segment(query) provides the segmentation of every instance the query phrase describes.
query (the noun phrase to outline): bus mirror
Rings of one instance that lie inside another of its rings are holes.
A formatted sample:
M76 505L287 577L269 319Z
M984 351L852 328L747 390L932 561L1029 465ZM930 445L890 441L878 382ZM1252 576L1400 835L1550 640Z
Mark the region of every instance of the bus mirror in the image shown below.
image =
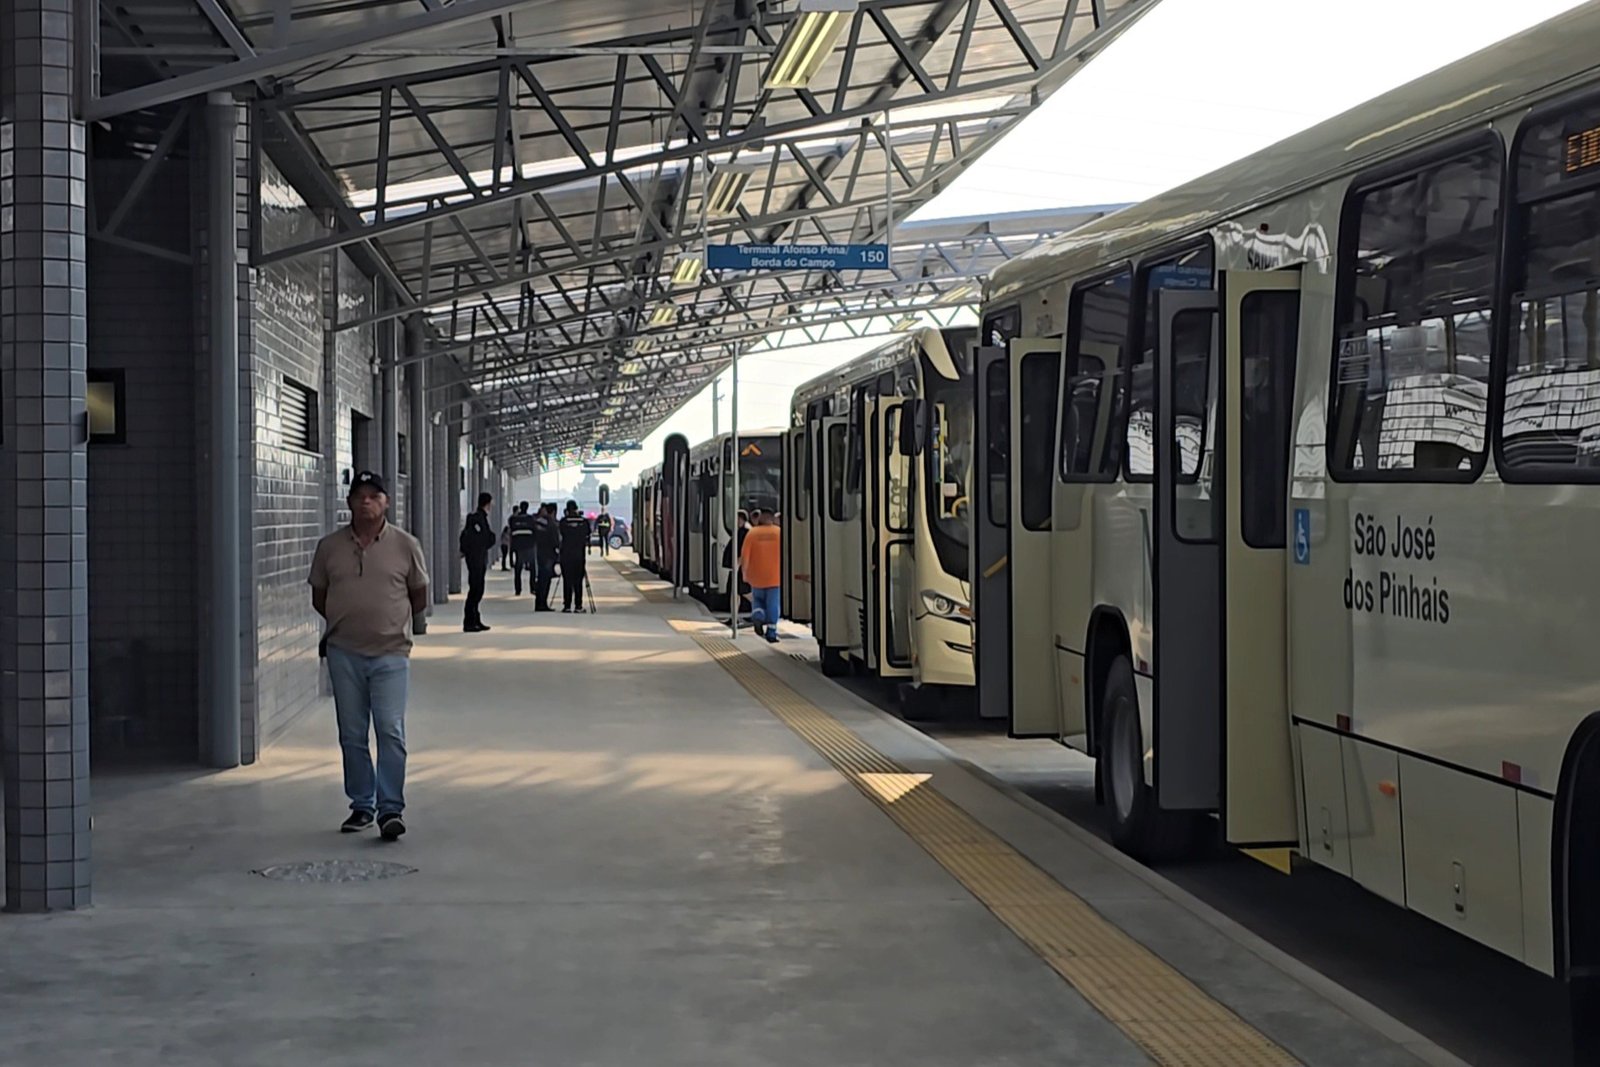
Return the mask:
M908 398L902 402L898 427L898 449L903 456L914 456L920 454L924 435L921 430L923 407L919 398Z
M607 484L602 483L599 487L598 495L599 503L602 507L610 504L610 490Z

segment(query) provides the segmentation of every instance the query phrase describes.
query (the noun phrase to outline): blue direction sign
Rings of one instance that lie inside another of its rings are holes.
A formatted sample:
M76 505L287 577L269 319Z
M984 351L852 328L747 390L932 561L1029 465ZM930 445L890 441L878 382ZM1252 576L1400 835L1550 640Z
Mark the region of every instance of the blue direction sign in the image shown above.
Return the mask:
M710 245L707 249L707 268L715 270L748 271L821 270L839 271L887 270L889 266L889 248L883 244L844 244L838 245L816 244L743 244L739 245Z

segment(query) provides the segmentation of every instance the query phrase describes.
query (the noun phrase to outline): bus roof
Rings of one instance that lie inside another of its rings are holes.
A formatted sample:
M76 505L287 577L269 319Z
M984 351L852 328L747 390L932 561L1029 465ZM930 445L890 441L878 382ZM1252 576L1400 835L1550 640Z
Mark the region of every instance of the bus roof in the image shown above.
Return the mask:
M1600 2L1591 2L1417 79L1269 147L1169 191L1057 237L996 268L985 288L985 306L1062 279L1088 273L1100 264L1116 261L1170 238L1196 232L1239 213L1258 208L1458 130L1480 125L1586 82L1600 69Z

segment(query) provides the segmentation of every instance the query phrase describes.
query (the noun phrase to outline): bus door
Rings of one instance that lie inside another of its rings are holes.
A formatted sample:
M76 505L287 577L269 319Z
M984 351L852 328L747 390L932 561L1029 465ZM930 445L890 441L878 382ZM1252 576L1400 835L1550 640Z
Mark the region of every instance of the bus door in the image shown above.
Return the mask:
M1156 373L1155 469L1152 546L1155 581L1153 751L1157 803L1162 809L1215 811L1220 803L1222 712L1221 669L1221 575L1214 453L1216 434L1212 414L1216 391L1217 292L1162 290L1157 293L1159 334Z
M1290 430L1300 323L1300 281L1298 271L1226 272L1222 280L1221 440L1223 444L1222 590L1223 594L1223 780L1222 815L1226 841L1235 845L1265 847L1297 844L1298 830L1287 697L1286 580L1292 525L1287 510L1291 439Z
M975 487L982 501L972 512L974 532L969 572L973 578L974 666L978 713L981 718L1000 719L1010 715L1009 645L1010 621L1007 530L1009 503L1010 364L1006 348L980 348L975 352L976 418L976 456Z
M704 521L707 505L704 470L700 464L693 464L687 488L687 501L688 531L687 542L689 563L685 583L692 588L704 581L704 536L709 530Z
M885 626L886 605L883 599L881 558L885 539L882 447L881 434L883 413L889 398L880 396L875 388L865 394L860 427L861 504L861 555L864 565L860 587L863 598L861 630L862 660L876 674L884 666L880 653L881 639Z
M914 406L895 396L883 396L875 402L873 459L877 522L876 546L873 560L875 612L874 641L878 672L882 677L908 677L912 674L911 635L913 601L915 597L915 565L911 498L912 452L904 447L909 439L907 431L911 424L901 422L910 417Z
M846 557L859 552L859 542L851 538L854 530L849 518L850 497L848 491L848 419L844 416L829 416L818 420L816 479L823 491L817 495L819 520L816 526L819 536L813 548L813 575L817 583L815 630L819 646L840 650L848 648L847 610L850 606L845 598L844 575Z
M1014 737L1058 737L1061 732L1053 665L1051 578L1052 559L1051 512L1055 465L1051 460L1055 438L1056 407L1063 340L1027 338L1011 341L1008 355L1011 389L1008 409L1009 437L1008 480L1010 487L1007 521L1009 563L1004 570L1009 608L1007 663L1010 701L1009 734Z
M810 623L812 588L810 571L811 509L810 461L807 428L790 430L785 439L783 477L782 532L781 545L783 565L781 595L784 612L792 621Z
M844 482L842 497L845 536L839 548L841 582L845 611L843 629L845 650L867 668L872 666L873 643L867 638L868 616L868 588L867 561L870 557L868 514L864 506L866 493L865 452L869 435L871 402L866 385L858 385L853 389L845 433Z
M1082 480L1066 481L1058 473L1070 456L1075 470L1098 470L1110 443L1118 387L1107 377L1118 365L1121 350L1115 345L1086 341L1064 360L1057 430L1058 445L1051 460L1055 484L1051 514L1051 559L1052 635L1056 651L1054 679L1057 687L1060 737L1075 744L1087 740L1086 750L1097 751L1098 738L1087 738L1087 640L1090 617L1096 603L1094 585L1093 484Z

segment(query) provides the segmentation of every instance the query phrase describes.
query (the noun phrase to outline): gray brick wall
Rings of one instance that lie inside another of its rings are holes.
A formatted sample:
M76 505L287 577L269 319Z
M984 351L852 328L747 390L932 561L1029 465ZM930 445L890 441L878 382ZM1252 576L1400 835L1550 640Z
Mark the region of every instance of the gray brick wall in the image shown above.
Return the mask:
M328 442L322 442L322 453L303 450L285 442L279 406L286 378L317 390L323 381L322 257L308 256L264 267L256 275L255 357L250 377L252 425L247 454L252 463L254 619L255 647L254 694L261 745L269 745L300 715L323 702L317 646L322 626L310 607L306 578L315 544L325 531L323 504ZM263 160L263 236L268 248L315 232L319 221L267 159ZM319 405L331 399L319 394Z
M83 431L87 353L86 293L85 128L73 116L75 15L70 0L11 0L0 6L0 384L0 656L0 773L4 789L4 878L7 908L34 913L90 904L89 688L87 554L87 458Z
M90 713L96 762L134 752L161 752L193 758L198 748L198 643L197 502L196 498L194 268L95 240L89 244L88 363L90 370L119 370L124 374L124 443L92 443L88 450ZM121 235L167 247L181 244L190 224L188 163L166 164L122 224ZM94 161L94 191L102 219L117 205L140 167L137 161Z
M352 414L357 411L368 419L367 453L374 468L379 465L381 456L377 440L377 380L372 371L375 348L375 333L372 326L337 332L332 336L335 356L334 382L337 401L336 410L335 496L340 522L347 522L349 517L345 502L349 487L344 477L346 471L354 473L355 459L352 441ZM335 253L337 273L338 315L340 319L356 318L371 314L374 308L374 284L342 253Z

